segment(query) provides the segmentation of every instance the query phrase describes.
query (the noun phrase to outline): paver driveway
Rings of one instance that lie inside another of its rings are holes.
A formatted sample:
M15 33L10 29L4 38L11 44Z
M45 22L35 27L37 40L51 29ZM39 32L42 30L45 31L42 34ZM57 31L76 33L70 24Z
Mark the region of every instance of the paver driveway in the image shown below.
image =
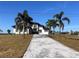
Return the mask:
M54 58L52 57L57 58L71 57L79 57L79 52L76 51L58 42L53 39L50 38L45 35L34 35L30 44L28 48L23 57L24 58Z

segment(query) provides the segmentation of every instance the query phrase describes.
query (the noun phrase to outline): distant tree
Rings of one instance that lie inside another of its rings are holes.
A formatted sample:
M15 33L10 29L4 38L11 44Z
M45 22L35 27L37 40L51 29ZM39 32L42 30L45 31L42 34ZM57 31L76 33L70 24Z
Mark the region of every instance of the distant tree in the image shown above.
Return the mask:
M72 36L74 32L71 30L70 29L70 33Z
M55 32L55 28L60 25L57 24L57 21L53 19L51 19L46 22L46 26L49 28L50 32L49 33L51 32L51 28L53 28L53 32Z
M2 32L4 31L0 29L0 32Z
M11 30L7 29L9 30L7 30L8 34L11 34Z

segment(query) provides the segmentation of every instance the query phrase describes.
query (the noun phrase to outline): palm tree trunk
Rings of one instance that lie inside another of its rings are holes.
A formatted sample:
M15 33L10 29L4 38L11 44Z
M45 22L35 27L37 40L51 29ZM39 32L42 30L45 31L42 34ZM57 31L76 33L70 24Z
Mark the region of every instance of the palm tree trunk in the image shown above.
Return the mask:
M49 34L51 34L51 26L49 29Z
M23 24L23 38L25 38L25 28Z
M20 34L20 29L19 31L19 36Z
M59 27L59 35L61 32L61 27Z
M53 34L55 34L55 28L53 28Z

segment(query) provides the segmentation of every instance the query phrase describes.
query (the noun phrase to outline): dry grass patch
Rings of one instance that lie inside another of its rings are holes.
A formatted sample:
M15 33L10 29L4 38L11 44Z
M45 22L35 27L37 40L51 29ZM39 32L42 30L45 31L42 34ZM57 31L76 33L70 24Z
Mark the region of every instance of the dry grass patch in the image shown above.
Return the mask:
M79 36L75 35L64 35L60 34L62 35L49 35L50 37L60 42L69 47L75 49L73 50L79 51Z
M25 35L25 39L24 39L23 35L0 35L0 57L3 58L18 58L23 57L24 54L32 38L32 35Z

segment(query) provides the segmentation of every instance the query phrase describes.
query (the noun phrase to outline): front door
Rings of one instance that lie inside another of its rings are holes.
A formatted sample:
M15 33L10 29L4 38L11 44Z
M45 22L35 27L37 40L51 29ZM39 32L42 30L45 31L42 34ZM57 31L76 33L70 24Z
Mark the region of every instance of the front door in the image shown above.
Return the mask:
M32 33L34 34L38 34L38 32L36 28L34 28Z

